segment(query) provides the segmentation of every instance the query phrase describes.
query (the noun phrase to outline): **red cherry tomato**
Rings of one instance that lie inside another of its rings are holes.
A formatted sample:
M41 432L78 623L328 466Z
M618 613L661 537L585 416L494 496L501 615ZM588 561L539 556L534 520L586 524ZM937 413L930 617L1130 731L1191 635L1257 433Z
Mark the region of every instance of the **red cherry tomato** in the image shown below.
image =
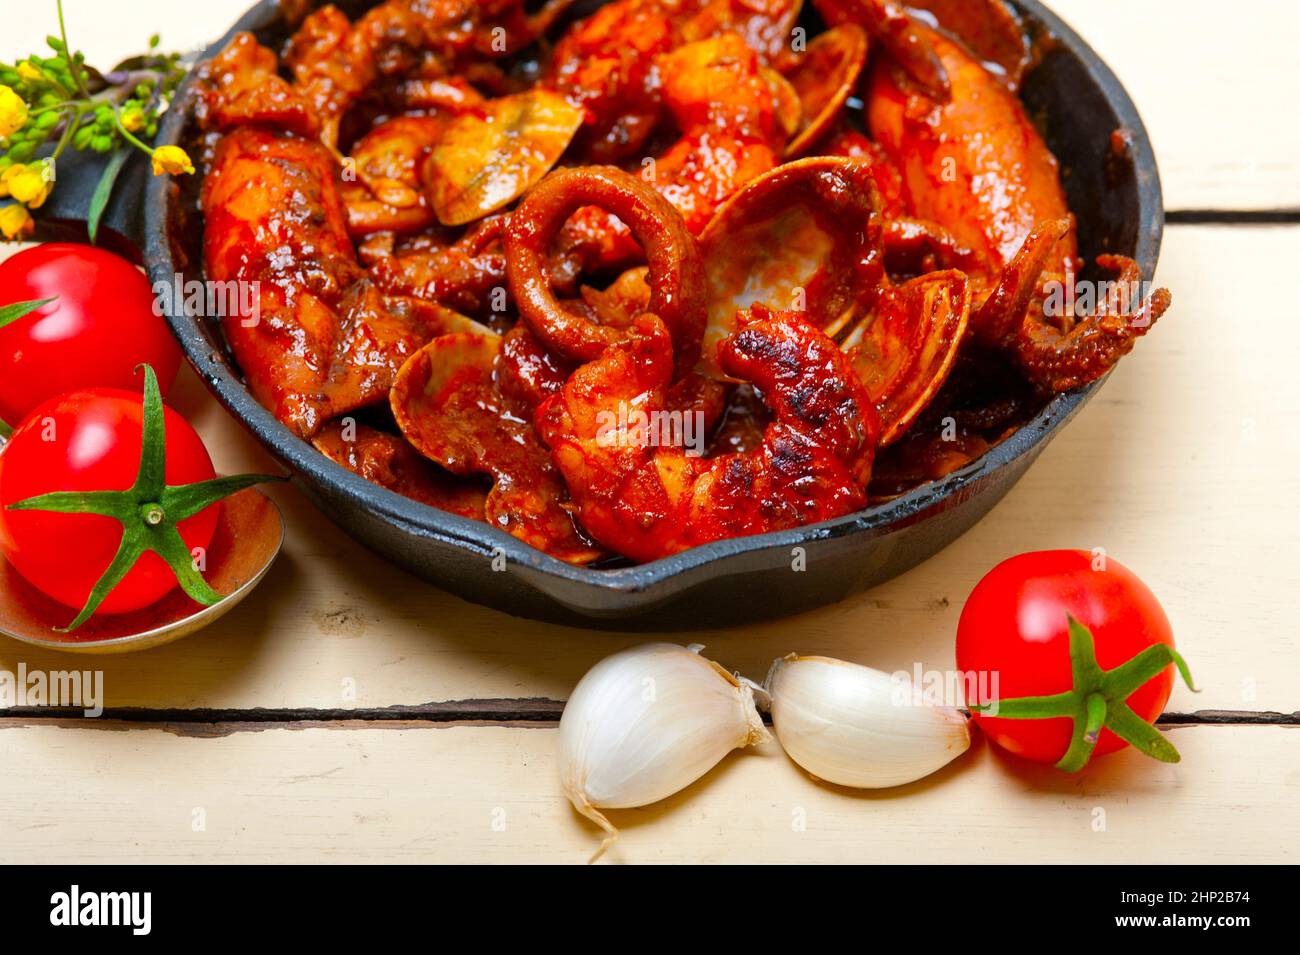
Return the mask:
M140 467L144 409L140 394L117 389L95 388L62 395L40 406L18 426L0 454L0 549L23 577L42 592L74 610L83 607L92 588L111 563L122 537L122 524L108 516L7 509L12 503L53 491L125 490L133 485ZM165 407L166 483L172 485L208 480L216 476L211 460L195 429L177 413ZM100 611L118 614L151 605L177 586L175 575L162 558L151 552L145 553L101 605ZM218 506L211 506L177 525L188 548L209 546L218 521Z
M0 263L0 306L54 297L58 299L0 329L0 419L13 424L25 417L35 406L52 397L76 389L99 386L141 391L141 378L134 370L142 363L153 365L164 395L176 376L182 355L163 318L153 313L155 297L146 277L127 260L92 246L64 243L50 243L26 249Z
M971 704L1063 693L1073 689L1068 619L1072 617L1092 632L1097 663L1104 671L1119 666L1158 642L1174 648L1171 626L1155 596L1131 571L1109 557L1096 559L1088 552L1061 550L1021 554L998 565L977 584L960 615L956 645L957 666L966 676L968 689L983 680ZM977 713L972 714L990 740L1012 753L1035 761L1057 763L1070 746L1073 723L1069 718L1017 719L995 717ZM1175 667L1167 665L1128 696L1125 702L1142 721L1153 722L1163 711L1173 688ZM1129 745L1107 729L1102 729L1093 756L1109 753ZM991 685L995 673L999 684Z

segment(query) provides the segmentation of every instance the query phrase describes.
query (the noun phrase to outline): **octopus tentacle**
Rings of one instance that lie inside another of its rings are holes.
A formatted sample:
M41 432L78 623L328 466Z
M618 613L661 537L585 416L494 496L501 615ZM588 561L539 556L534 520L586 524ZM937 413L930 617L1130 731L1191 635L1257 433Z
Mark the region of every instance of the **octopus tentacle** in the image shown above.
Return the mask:
M1096 309L1065 330L1039 318L1026 318L1017 331L1014 344L1015 353L1023 370L1032 383L1042 391L1057 393L1088 383L1100 377L1133 348L1137 338L1145 335L1170 306L1172 299L1168 289L1156 289L1143 303L1140 296L1141 272L1135 261L1124 256L1104 255L1097 258L1099 267L1118 275L1113 287L1118 293L1098 301Z

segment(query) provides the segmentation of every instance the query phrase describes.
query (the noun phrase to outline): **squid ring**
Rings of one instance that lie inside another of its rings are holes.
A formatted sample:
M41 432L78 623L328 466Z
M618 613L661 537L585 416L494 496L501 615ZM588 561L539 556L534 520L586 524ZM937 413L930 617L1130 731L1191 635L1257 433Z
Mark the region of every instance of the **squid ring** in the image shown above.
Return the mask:
M677 210L658 192L633 175L611 166L555 169L532 189L512 214L504 236L509 287L520 313L535 335L551 350L572 361L594 361L612 344L626 338L627 331L593 322L590 318L566 309L555 297L548 275L548 253L555 236L573 213L584 206L597 206L615 215L627 225L645 253L649 271L650 299L648 309L665 323L673 341L676 369L689 371L699 358L706 317L706 282L697 244Z

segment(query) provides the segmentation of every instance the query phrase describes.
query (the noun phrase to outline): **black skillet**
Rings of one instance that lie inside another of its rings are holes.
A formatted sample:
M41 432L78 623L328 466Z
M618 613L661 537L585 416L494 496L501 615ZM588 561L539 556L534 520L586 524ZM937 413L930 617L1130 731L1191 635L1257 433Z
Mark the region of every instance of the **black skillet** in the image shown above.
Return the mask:
M292 472L294 482L326 515L375 552L464 598L521 616L603 628L673 630L712 627L780 616L831 603L902 573L940 550L974 525L1004 496L1057 433L1105 381L1057 396L1016 433L975 462L941 480L854 515L789 531L717 542L642 566L597 570L569 566L500 531L411 501L349 472L291 433L251 397L210 321L177 311L167 317L187 356L217 398ZM1082 39L1037 0L1013 0L1033 34L1050 39L1023 85L1023 99L1065 169L1064 185L1078 222L1081 255L1115 252L1135 257L1148 281L1155 270L1164 222L1161 188L1152 148L1136 108L1112 72ZM153 179L138 161L129 168L105 217L109 245L124 238L139 245L152 283L201 278L201 227L192 184L182 191L167 177ZM221 50L233 32L249 31L276 50L312 3L265 1L252 9L202 56ZM95 176L61 168L62 181L46 217L85 207ZM192 101L187 81L161 129L157 143L188 143L193 134ZM1116 163L1110 133L1122 127L1131 134L1126 160ZM339 3L353 17L371 3Z

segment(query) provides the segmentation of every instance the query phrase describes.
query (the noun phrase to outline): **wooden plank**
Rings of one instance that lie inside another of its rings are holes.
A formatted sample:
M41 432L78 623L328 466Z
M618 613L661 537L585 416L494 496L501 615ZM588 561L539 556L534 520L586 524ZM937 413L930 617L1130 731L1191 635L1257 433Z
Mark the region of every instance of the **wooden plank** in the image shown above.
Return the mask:
M1300 230L1293 228L1185 228L1170 229L1160 275L1176 292L1173 311L1118 369L1102 393L1054 443L1010 496L978 527L923 566L866 594L795 618L729 631L706 631L679 638L707 644L727 664L760 679L771 659L792 649L835 655L884 668L950 668L954 630L962 604L979 577L1005 556L1035 548L1100 546L1143 576L1164 602L1203 692L1176 691L1172 709L1293 710L1300 708L1300 657L1293 620L1300 618L1295 558L1300 531L1300 433L1300 379L1291 368L1290 314L1254 276L1285 274ZM290 521L288 550L257 593L212 629L174 645L129 658L101 658L109 706L194 707L370 707L487 697L565 697L583 671L603 654L650 637L602 634L524 621L463 602L388 565L357 546L288 488L274 490ZM255 443L209 398L195 378L186 378L173 401L209 441L219 468L229 472L267 467ZM70 666L72 658L0 643L0 668Z
M1234 5L1229 12L1216 0L1050 0L1050 5L1100 52L1131 92L1149 128L1159 154L1169 209L1257 209L1300 208L1300 130L1271 104L1283 93L1278 79L1300 73L1300 48L1292 42L1300 16L1294 5L1251 0ZM86 51L92 64L108 66L124 56L138 52L151 32L160 31L167 49L190 49L218 39L251 4L251 0L209 0L200 4L183 4L168 0L130 0L130 15L123 15L125 4L92 0L64 0L71 42ZM16 12L0 39L0 57L13 58L35 52L44 34L58 32L52 7L33 5Z
M1293 41L1300 16L1297 6L1251 0L1226 7L1210 0L1047 0L1048 4L1098 51L1128 90L1146 124L1157 153L1167 209L1300 209L1300 128L1282 118L1275 105L1300 69L1300 49Z
M502 728L269 730L212 738L154 730L70 729L0 722L0 761L23 771L9 773L0 812L0 859L7 863L181 862L584 862L597 842L595 829L569 808L556 783L553 729ZM612 862L1091 862L1294 862L1300 839L1300 754L1295 733L1284 729L1202 727L1172 731L1184 763L1164 766L1132 752L1117 755L1075 777L1007 761L983 745L933 778L893 791L860 794L814 783L772 745L729 759L696 785L654 807L611 814L624 833L607 858Z

